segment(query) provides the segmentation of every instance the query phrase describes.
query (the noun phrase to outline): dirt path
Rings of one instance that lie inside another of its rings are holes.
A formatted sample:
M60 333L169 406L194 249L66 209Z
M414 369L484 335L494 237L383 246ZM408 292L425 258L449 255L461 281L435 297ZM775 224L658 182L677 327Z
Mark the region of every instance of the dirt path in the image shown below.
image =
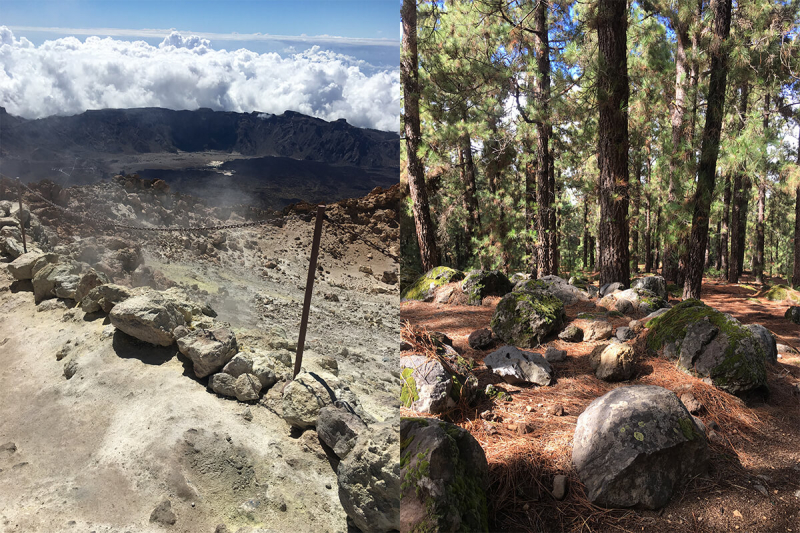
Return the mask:
M511 403L487 401L470 409L453 412L450 419L471 432L485 450L490 468L490 526L497 531L539 531L778 532L800 532L800 397L792 392L800 380L800 356L786 356L768 370L769 399L742 401L681 372L663 359L640 357L637 378L625 384L610 384L597 379L591 371L588 356L596 342L568 343L555 339L536 350L543 352L547 345L568 351L567 361L556 365L557 383L545 388L521 388L507 385L480 365L474 370L482 388L490 383L513 394ZM592 400L618 386L649 383L680 392L691 391L705 406L699 417L706 423L719 422L721 441L711 443L713 461L707 476L693 480L682 493L675 495L669 505L659 512L628 510L605 510L590 505L571 463L571 442L578 416ZM498 299L488 297L480 307L410 302L401 303L401 320L449 335L458 351L479 363L491 350L477 351L467 347L467 336L476 329L488 326ZM754 320L775 331L782 343L798 342L798 328L786 325L784 304L766 301L747 301L756 291L704 280L703 301L744 321ZM571 482L566 500L558 502L549 495L555 474L566 474ZM568 320L581 327L578 313L598 311L591 301L567 307ZM626 325L630 318L611 319L614 327Z

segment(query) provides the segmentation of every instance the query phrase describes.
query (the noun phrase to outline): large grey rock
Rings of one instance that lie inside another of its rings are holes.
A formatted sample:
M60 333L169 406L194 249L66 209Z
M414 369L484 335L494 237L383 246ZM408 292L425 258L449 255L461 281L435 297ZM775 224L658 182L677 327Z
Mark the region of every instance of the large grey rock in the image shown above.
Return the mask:
M758 324L750 324L745 326L748 329L757 337L760 342L765 354L767 363L776 363L778 354L776 337L765 327Z
M25 248L22 243L13 237L0 237L0 251L13 258L17 258L25 253Z
M636 332L629 327L622 326L617 328L615 334L616 338L624 342L625 341L631 340L636 337Z
M625 289L625 285L620 282L615 282L613 283L607 283L600 287L599 292L599 296L603 297L616 291L623 290Z
M592 369L597 377L605 381L621 381L629 379L633 376L635 355L632 346L625 344L615 343L613 344L597 346L590 355L590 361Z
M367 429L366 424L355 414L346 409L331 405L322 408L319 413L316 428L319 438L332 449L337 456L341 459L345 458L354 447L358 436Z
M241 375L247 373L252 373L253 369L253 359L251 355L244 352L239 352L233 356L229 362L223 367L222 372L230 375L235 378L237 378Z
M550 363L556 362L560 362L566 360L567 354L566 350L560 350L550 345L546 350L544 357Z
M574 435L572 459L577 472L585 486L588 498L595 504L607 507L642 507L648 509L658 509L667 504L673 493L691 478L704 472L707 467L709 455L706 439L676 395L667 389L654 386L631 386L618 388L593 401L579 417Z
M552 367L546 359L539 354L520 350L513 346L504 346L485 357L483 363L496 374L502 377L505 382L512 384L535 384L541 386L549 385L552 381L553 375Z
M469 432L455 425L434 419L410 418L401 420L400 434L402 462L401 479L400 531L489 531L486 492L488 488L488 464L483 449Z
M421 356L406 356L400 358L400 369L403 382L401 390L401 403L405 406L420 412L436 414L446 411L455 405L455 401L451 394L453 381L453 377L439 361Z
M697 300L690 299L682 302L666 313L648 322L647 348L650 353L654 354L660 351L666 358L678 358L678 367L700 378L709 378L715 386L730 393L735 394L755 389L766 385L766 354L760 338L729 315L723 314Z
M33 278L32 268L35 262L45 254L39 251L30 251L23 254L18 257L8 265L8 272L17 280L29 280Z
M631 286L632 289L645 289L655 294L666 301L668 297L666 280L661 276L646 276L641 278L634 280Z
M490 271L480 270L472 270L466 276L462 284L462 290L467 296L468 304L473 305L481 305L483 298L490 296L503 296L512 290L513 286L506 276L501 271L495 270Z
M545 292L514 291L504 296L497 305L491 321L491 327L495 334L505 342L511 345L527 348L538 346L546 336L560 328L566 319L563 301L550 294Z
M800 324L800 306L792 306L787 309L783 317L791 321L796 324Z
M541 290L550 294L558 298L567 306L572 305L580 301L588 301L590 297L589 293L571 284L566 280L554 275L548 275L535 280L530 280L516 285L521 290Z
M109 314L115 305L129 298L133 295L130 289L121 285L111 284L105 284L93 288L81 299L80 304L83 311L87 313L92 313L102 311Z
M194 373L199 379L216 372L224 366L238 352L238 346L235 335L230 329L222 327L207 329L197 329L177 340L179 351L192 360ZM126 305L132 300L127 300L113 309L110 316L114 315L120 306Z
M151 291L130 298L115 305L109 314L109 318L113 326L125 333L145 342L157 345L170 346L175 340L172 331L177 327L185 324L183 316L174 304L155 291Z
M283 417L286 422L295 427L302 428L307 428L316 426L319 413L322 408L333 403L336 399L333 391L338 385L338 380L335 376L325 373L314 374L302 372L284 387L282 399Z
M584 340L586 341L605 340L611 338L613 329L611 323L605 320L592 320L584 329Z
M82 269L81 265L76 262L66 258L61 258L57 263L49 263L34 274L32 281L35 300L38 303L52 297L75 299L76 290L80 279L80 274Z
M354 448L339 464L337 469L338 491L340 501L347 515L361 531L381 533L400 529L400 454L399 429L395 423L384 422L370 426L369 430L361 433Z

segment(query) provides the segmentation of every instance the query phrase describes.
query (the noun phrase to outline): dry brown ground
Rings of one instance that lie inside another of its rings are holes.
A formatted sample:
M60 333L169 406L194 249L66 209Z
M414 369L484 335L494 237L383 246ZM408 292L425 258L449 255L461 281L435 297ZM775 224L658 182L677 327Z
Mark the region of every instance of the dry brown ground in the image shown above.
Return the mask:
M567 361L556 364L557 382L551 387L521 388L507 385L481 365L475 371L482 389L490 382L512 394L512 402L486 401L470 408L460 407L446 417L471 432L485 450L490 470L490 524L493 531L531 531L800 532L800 398L793 393L793 386L800 381L800 356L784 357L768 370L769 397L743 400L722 392L678 370L670 362L644 356L640 337L635 344L639 357L637 378L626 383L609 384L594 377L587 358L596 342L572 344L555 339L546 344L568 351ZM669 505L660 511L606 510L590 505L571 463L571 444L577 418L591 401L614 388L633 384L659 385L680 393L690 389L705 407L699 416L707 425L713 421L719 423L721 442L711 443L713 458L708 475L692 480L684 490L675 495ZM449 335L458 351L478 363L492 350L478 351L468 348L467 337L473 330L488 326L498 298L487 298L481 307L410 302L401 303L401 319L405 322ZM703 301L748 323L759 322L776 333L781 343L800 345L800 329L784 320L785 303L747 300L757 291L704 279ZM564 473L570 480L567 498L559 503L550 494L553 476ZM597 311L591 302L567 307L568 321L583 326L578 313ZM626 325L630 318L612 319L614 327ZM767 496L755 489L757 484L767 489ZM564 415L555 416L559 405Z

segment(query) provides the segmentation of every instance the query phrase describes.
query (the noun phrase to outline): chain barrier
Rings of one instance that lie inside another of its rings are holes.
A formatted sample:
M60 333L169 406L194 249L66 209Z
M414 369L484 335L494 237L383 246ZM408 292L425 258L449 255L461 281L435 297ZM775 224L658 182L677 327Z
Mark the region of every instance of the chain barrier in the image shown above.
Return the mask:
M233 229L252 228L272 224L282 217L274 217L266 220L233 224L226 224L210 226L182 227L175 227L161 226L147 227L116 223L109 220L73 212L68 209L53 202L20 181L21 186L30 193L50 206L68 215L85 221L119 229L135 231L142 231L166 233L172 232L181 233L187 233ZM345 232L351 234L371 248L385 256L399 263L400 258L386 249L369 240L343 225L332 220L326 213L323 220Z

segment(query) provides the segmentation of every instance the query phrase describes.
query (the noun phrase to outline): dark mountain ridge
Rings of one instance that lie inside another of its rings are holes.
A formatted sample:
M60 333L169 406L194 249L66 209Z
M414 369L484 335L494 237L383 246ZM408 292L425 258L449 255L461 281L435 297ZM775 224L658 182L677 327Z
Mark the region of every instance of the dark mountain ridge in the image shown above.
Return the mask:
M245 156L275 156L363 167L399 167L399 136L395 133L353 127L343 119L331 122L290 111L277 116L257 112L247 113L225 112L203 108L193 111L177 111L159 108L114 109L94 110L71 116L54 116L32 120L11 116L0 106L0 155L7 157L54 160L54 156L68 154L75 157L90 157L97 154L133 154L214 151L237 152Z

